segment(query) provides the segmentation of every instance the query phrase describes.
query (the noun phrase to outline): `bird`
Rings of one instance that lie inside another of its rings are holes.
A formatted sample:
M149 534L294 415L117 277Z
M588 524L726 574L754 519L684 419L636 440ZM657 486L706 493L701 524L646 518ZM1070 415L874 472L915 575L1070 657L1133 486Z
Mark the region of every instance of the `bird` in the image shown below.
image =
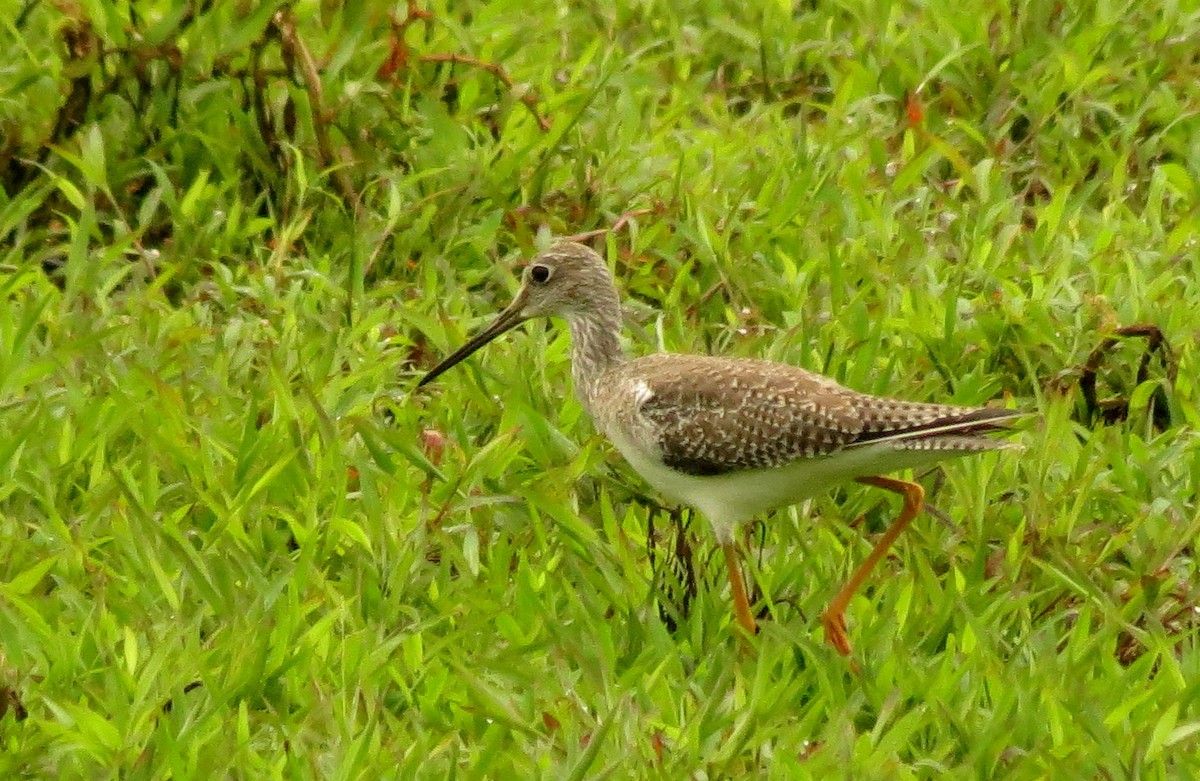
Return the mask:
M736 621L752 637L758 626L747 597L735 540L739 526L765 513L804 501L851 480L900 495L902 509L820 616L826 642L844 656L853 653L844 614L852 599L897 538L924 507L924 490L919 483L886 476L894 472L931 465L949 459L1013 446L987 435L1011 432L1010 424L1025 413L1013 409L915 402L857 392L832 379L789 364L751 358L662 353L628 358L620 343L622 308L614 277L600 254L583 244L561 239L536 255L523 267L521 287L512 301L484 328L422 376L417 387L424 387L487 344L527 320L549 317L564 320L572 337L571 370L575 394L593 422L641 477L667 498L692 507L706 518L724 554Z

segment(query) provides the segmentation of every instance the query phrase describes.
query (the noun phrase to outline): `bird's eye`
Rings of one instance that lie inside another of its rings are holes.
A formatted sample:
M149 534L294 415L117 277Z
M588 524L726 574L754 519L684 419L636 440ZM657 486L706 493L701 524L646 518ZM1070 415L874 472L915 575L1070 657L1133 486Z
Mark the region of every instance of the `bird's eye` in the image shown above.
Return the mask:
M530 278L535 282L541 284L545 283L551 278L551 270L547 265L537 264L530 267Z

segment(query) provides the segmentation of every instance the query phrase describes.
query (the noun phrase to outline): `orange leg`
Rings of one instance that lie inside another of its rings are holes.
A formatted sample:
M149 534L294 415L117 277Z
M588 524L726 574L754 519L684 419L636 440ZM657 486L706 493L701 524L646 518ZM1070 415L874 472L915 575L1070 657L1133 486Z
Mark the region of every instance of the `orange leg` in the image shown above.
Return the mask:
M751 612L744 582L741 574L736 550L733 543L726 543L722 545L733 595L735 614L739 623L750 635L754 635L757 630L756 622Z
M862 562L822 614L822 620L826 641L843 655L850 655L851 648L846 629L845 611L852 598L901 533L922 509L924 502L924 490L919 484L880 476L856 478L858 482L887 490L902 496L904 507L876 544L866 559Z

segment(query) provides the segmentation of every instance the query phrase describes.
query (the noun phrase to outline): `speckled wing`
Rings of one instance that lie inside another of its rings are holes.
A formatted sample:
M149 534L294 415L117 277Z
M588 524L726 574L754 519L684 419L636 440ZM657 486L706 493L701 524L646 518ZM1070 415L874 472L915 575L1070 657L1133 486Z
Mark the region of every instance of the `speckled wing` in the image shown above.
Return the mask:
M664 464L679 472L699 476L723 474L741 470L776 467L798 459L828 455L847 448L886 443L897 449L969 452L1003 446L977 435L999 430L1003 420L1017 415L1013 411L909 402L872 396L847 389L830 379L784 364L756 360L661 354L638 359L628 369L628 376L643 387L638 414L652 430Z
M832 453L851 443L862 432L862 422L851 401L851 392L831 380L790 366L764 361L681 355L653 355L634 361L628 374L645 385L639 413L653 428L665 466L691 475L715 475L734 471L777 466L796 459Z

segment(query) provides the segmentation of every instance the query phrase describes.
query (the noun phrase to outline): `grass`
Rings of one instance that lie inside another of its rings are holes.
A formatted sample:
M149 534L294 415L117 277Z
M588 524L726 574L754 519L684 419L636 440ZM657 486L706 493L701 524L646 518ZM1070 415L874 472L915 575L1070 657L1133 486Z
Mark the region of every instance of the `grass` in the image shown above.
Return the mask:
M1027 2L1009 14L975 2L769 4L741 12L710 2L575 6L498 1L399 8L375 3L266 7L28 3L3 29L0 181L0 774L16 778L1089 778L1187 779L1200 775L1197 337L1200 333L1197 12L1186 4ZM965 460L919 477L948 523L924 514L849 612L859 672L821 643L818 613L896 508L891 498L857 486L775 515L749 536L749 566L772 616L750 643L737 638L719 555L699 522L689 532L699 589L686 611L661 586L672 518L592 428L571 393L566 333L530 325L415 395L415 378L506 301L517 284L509 268L546 238L617 225L600 239L628 300L631 347L770 357L824 372L859 390L969 404L1003 397L1040 415L1018 438L1026 450ZM1100 358L1099 395L1125 401L1128 419L1104 426L1085 407L1078 385L1090 352L1120 326L1157 325L1179 370L1172 381L1155 361L1136 379L1145 343L1129 338ZM1172 422L1156 428L1150 414L1155 390L1165 390Z

